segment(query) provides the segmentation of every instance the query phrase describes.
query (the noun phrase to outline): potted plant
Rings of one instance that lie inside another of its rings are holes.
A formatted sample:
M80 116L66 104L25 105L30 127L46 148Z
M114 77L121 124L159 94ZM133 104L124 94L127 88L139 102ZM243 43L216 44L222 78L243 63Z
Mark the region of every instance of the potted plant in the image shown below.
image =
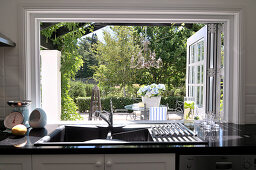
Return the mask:
M147 108L152 107L159 107L161 99L161 95L165 89L165 85L163 84L152 84L150 85L145 85L141 86L137 93L138 95L142 96L142 102L147 105L146 106Z

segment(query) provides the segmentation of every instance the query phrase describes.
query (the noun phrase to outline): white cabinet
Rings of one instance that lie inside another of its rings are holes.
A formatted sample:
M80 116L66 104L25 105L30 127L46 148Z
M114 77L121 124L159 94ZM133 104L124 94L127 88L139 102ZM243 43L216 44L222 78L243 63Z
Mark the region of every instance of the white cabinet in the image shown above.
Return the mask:
M173 154L109 154L105 155L105 170L175 170L175 155Z
M31 155L0 155L0 170L31 170Z
M93 154L85 155L81 155L77 154L73 155L65 154L67 155L33 155L32 158L32 164L33 170L104 170L104 155L98 155L100 154L95 155Z
M97 154L83 155L72 155L67 154L67 155L32 155L33 170L175 170L175 154L111 154L101 155Z

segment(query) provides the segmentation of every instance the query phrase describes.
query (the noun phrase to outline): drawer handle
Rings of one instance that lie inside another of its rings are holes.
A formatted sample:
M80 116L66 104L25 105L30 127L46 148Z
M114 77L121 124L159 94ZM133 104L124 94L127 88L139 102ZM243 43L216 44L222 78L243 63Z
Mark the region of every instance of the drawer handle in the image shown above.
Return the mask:
M111 161L107 161L106 164L107 168L108 167L112 166L112 162Z
M216 162L216 169L225 170L231 169L230 170L232 169L232 162Z
M96 167L101 167L102 165L101 161L97 161L96 163Z

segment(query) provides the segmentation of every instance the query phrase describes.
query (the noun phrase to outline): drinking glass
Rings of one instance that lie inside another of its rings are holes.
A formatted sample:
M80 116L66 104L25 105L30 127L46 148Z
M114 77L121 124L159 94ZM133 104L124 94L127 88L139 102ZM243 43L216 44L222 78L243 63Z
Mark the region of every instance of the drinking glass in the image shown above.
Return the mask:
M210 130L215 131L219 129L219 125L217 124L215 119L216 117L215 113L211 112L208 112L206 115L206 123L204 123L204 127L206 130Z
M184 123L193 123L194 121L194 115L195 103L195 99L191 97L185 97L184 100Z

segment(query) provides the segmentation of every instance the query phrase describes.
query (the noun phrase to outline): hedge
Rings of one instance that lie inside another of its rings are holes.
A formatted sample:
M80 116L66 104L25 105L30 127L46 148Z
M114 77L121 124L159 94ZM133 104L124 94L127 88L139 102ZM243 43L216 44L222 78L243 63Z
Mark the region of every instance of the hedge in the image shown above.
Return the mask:
M89 110L90 106L91 97L80 97L76 98L76 103L78 107L79 112L87 112L85 111Z
M101 100L102 110L110 111L110 99L112 98L113 107L114 111L116 109L124 109L125 106L128 105L135 103L137 103L141 101L141 99L137 99L121 97L110 97L108 98L102 98ZM90 107L90 105L91 97L80 97L76 98L76 103L78 107L79 112L84 112L89 111ZM169 109L170 108L176 108L176 100L183 101L183 97L177 96L171 96L169 97L162 97L161 100L161 104L163 105L167 105L168 102Z
M76 102L76 98L81 97L86 97L86 95L85 84L83 82L79 81L71 81L70 84L69 94L72 99Z

